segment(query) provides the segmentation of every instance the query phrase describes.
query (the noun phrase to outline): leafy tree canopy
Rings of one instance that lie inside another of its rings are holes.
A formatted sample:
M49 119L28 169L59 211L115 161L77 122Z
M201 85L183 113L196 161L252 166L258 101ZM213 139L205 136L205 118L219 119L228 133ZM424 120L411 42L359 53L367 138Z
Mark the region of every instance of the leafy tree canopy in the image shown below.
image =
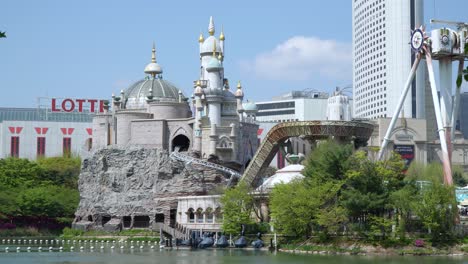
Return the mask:
M223 210L223 224L222 229L228 234L236 234L240 233L242 223L244 225L250 224L253 222L251 218L252 213L253 209L253 198L250 193L251 189L246 183L240 182L236 187L226 190L224 194L221 198L221 202Z

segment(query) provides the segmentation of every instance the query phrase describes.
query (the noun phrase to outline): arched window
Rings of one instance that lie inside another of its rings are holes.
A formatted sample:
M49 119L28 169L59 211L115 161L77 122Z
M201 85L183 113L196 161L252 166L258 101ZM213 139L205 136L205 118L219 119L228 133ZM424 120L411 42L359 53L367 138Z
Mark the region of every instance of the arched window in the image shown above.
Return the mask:
M194 223L195 221L195 217L194 210L193 208L189 208L187 212L188 218L188 222L190 223Z
M214 216L213 209L209 207L205 210L206 223L213 223L213 218Z
M225 148L230 148L232 144L230 140L227 137L223 137L219 140L218 147Z
M195 214L196 214L196 222L199 223L203 223L204 221L203 213L203 209L202 208L198 208Z

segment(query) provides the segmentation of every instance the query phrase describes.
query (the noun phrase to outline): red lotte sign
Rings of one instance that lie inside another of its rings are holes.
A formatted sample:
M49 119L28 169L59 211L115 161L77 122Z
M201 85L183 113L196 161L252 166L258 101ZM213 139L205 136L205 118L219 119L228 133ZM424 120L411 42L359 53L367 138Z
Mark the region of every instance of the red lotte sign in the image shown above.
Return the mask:
M93 113L97 112L101 113L104 112L104 104L105 100L91 99L62 99L52 98L51 102L51 106L52 112L74 112L72 111L83 112L84 110L88 110Z

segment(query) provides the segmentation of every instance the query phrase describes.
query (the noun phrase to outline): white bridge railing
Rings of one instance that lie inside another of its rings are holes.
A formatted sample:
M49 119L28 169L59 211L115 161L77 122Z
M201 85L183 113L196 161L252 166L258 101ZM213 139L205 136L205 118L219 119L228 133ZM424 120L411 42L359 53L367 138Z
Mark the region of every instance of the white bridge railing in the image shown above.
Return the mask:
M229 173L231 176L229 181L228 186L230 186L233 179L234 178L240 178L242 175L238 172L232 169L213 163L200 159L195 158L178 152L178 151L177 147L170 155L171 159L182 161L186 163L186 165L188 165L192 163L220 171L227 173Z

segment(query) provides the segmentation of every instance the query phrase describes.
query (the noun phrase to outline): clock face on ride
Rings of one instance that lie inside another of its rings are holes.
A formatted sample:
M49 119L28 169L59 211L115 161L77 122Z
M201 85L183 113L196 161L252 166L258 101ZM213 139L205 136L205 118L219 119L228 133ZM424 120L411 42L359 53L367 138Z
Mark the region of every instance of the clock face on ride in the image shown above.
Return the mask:
M422 48L423 44L424 36L423 38L423 33L420 29L416 29L412 34L411 39L411 43L412 49L418 51Z

